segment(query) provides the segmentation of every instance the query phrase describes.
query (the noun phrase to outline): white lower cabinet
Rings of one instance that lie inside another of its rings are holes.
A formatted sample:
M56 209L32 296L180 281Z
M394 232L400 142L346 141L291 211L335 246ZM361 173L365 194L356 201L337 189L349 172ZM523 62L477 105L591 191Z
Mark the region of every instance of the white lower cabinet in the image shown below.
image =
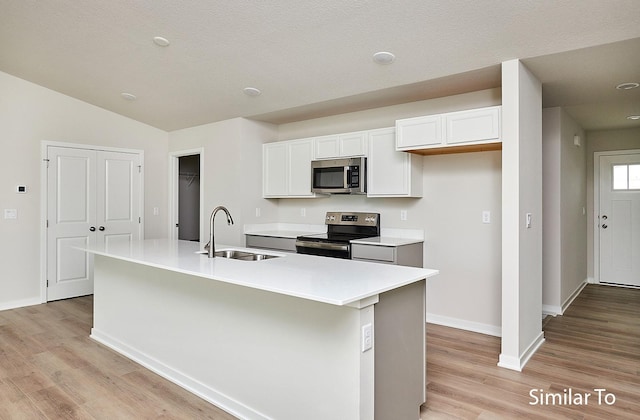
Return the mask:
M389 128L369 131L369 138L367 166L367 197L422 197L422 157L408 153L396 151L395 144L395 128Z
M295 140L263 144L263 198L310 197L316 196L311 191L311 173L310 164L314 154L314 144L313 139Z
M423 243L421 242L397 246L361 244L352 243L352 259L362 261L418 267L423 267Z

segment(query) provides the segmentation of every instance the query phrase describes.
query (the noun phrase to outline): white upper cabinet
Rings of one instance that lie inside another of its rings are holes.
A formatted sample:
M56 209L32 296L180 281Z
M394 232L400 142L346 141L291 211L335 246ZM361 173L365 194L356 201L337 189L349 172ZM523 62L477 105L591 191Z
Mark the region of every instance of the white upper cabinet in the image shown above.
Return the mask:
M500 106L444 114L446 130L446 144L451 145L474 142L481 142L498 141L500 138Z
M325 136L315 138L315 157L318 159L357 156L366 156L367 152L367 131L357 132Z
M396 150L412 151L424 149L445 148L450 148L458 146L467 146L469 151L475 150L472 147L490 143L495 144L501 143L501 106L493 106L456 112L404 119L396 121Z
M395 128L386 128L385 129L371 130L368 136L369 146L367 164L367 197L422 197L422 157L408 153L395 151Z
M299 197L312 197L316 196L311 191L311 174L310 163L313 158L314 144L313 139L303 139L288 141L263 144L263 197L268 198Z
M414 149L419 147L434 146L439 146L444 142L443 119L441 115L417 117L399 120L396 121L396 146L397 150L401 150Z

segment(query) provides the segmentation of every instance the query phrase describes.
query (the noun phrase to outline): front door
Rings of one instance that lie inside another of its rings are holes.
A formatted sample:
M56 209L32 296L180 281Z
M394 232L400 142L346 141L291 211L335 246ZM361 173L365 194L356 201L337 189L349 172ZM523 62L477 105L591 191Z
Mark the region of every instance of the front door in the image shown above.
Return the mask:
M49 146L47 150L48 167L47 178L47 301L85 295L93 293L92 259L89 255L78 249L89 245L103 244L107 247L112 243L124 241L129 242L140 237L140 203L141 185L140 166L141 158L138 153L112 152L86 149Z
M600 171L599 189L600 197L600 211L598 225L600 240L600 283L607 283L640 286L640 153L619 155L603 155L599 157Z

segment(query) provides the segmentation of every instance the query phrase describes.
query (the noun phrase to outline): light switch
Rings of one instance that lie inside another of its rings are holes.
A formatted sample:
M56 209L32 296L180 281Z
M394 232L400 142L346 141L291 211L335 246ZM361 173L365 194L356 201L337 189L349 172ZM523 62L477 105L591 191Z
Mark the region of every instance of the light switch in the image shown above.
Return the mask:
M532 214L530 213L526 213L526 228L531 228L532 224Z
M4 209L4 219L17 219L17 209Z

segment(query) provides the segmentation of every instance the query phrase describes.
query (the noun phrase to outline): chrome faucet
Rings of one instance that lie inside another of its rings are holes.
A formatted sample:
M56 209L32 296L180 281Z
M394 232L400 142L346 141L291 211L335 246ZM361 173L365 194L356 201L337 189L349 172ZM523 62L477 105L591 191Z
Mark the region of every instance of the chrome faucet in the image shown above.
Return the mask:
M212 212L210 218L210 227L209 244L205 245L205 249L208 250L208 258L215 258L215 251L214 230L214 219L218 211L222 210L226 214L228 226L234 224L233 220L229 212L226 207L222 206L217 206Z

